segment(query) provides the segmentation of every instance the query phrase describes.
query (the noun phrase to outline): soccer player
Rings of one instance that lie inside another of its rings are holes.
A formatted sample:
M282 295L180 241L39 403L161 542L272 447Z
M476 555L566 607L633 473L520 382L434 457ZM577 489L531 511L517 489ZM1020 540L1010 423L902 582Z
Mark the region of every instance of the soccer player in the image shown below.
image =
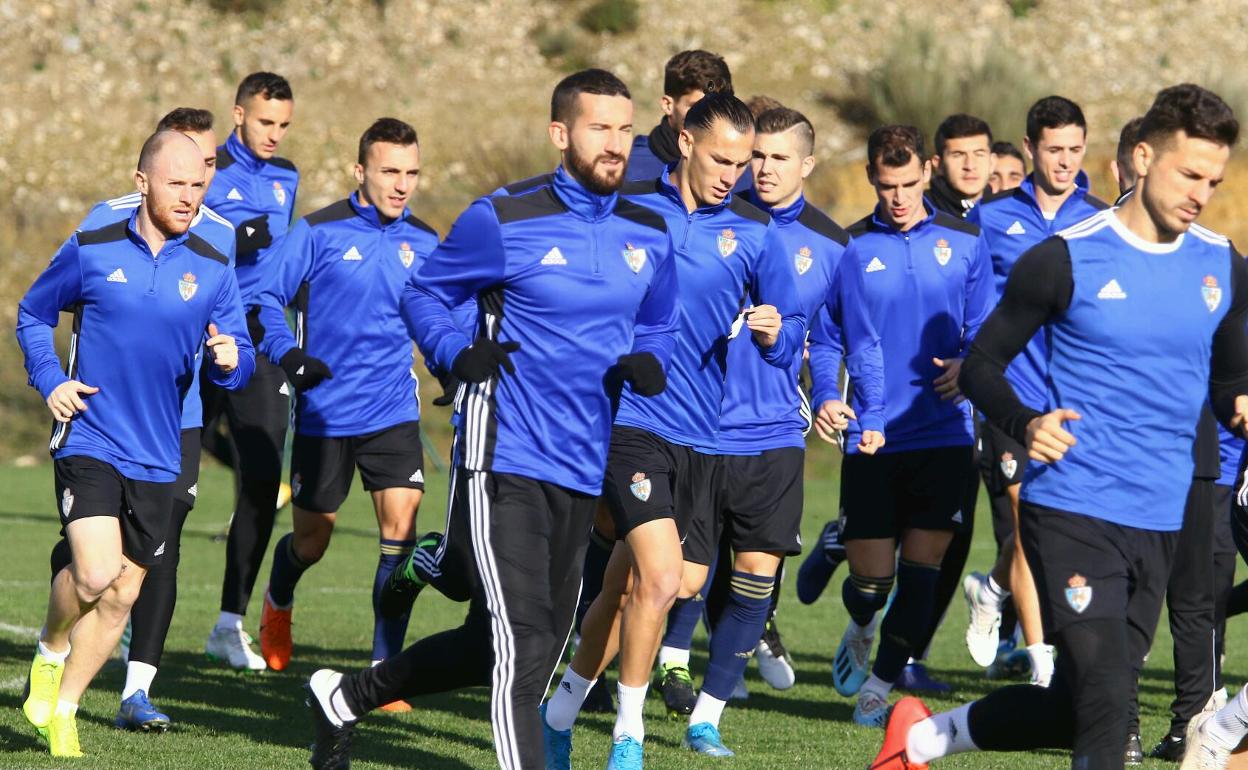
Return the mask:
M424 353L464 382L458 401L462 447L452 481L453 515L468 523L479 577L464 626L429 637L372 668L347 676L325 669L312 675L310 702L318 733L311 764L319 769L347 767L352 726L369 710L404 697L492 683L491 714L496 755L501 768L541 767L544 737L538 708L571 628L590 522L603 483L614 393L655 396L665 388L665 364L675 344L675 277L670 236L661 216L618 195L628 155L633 109L627 86L608 71L590 69L568 76L554 89L549 136L563 157L554 182L522 195L481 197L462 214L446 239L422 265L404 293L404 318ZM479 297L480 318L475 340L462 333L450 311L471 296Z
M286 380L297 376L294 371L286 372L262 353L256 357L256 372L248 387L236 393L224 393L204 383L205 425L210 427L222 413L228 423L236 457L237 498L228 536L220 615L204 647L208 656L237 669L263 670L266 662L251 649L243 621L259 569L267 550L275 517L289 409L290 387ZM216 175L204 201L236 227L236 274L255 344L261 339L254 302L262 275L261 265L287 230L292 219L299 175L293 164L275 154L292 121L294 103L290 86L284 77L268 72L255 72L243 79L237 90L232 115L235 128L218 151Z
M1089 193L1088 178L1082 167L1086 146L1086 121L1079 105L1058 95L1038 100L1028 111L1024 146L1035 168L1019 187L987 196L971 213L968 220L980 226L990 249L997 297L1001 297L1007 278L1021 254L1039 241L1106 208L1106 204ZM1001 610L1011 590L1023 636L1033 684L1047 685L1053 672L1052 648L1045 644L1034 587L1018 540L1007 543L1002 536L996 563L988 575L974 572L963 581L970 614L966 640L971 656L980 666L1005 666L1013 650L1013 636L999 650ZM1028 460L1027 448L989 421L981 422L981 464L989 470L986 485L994 519L994 532L1013 532L1016 528L1018 491ZM1006 372L1020 399L1032 409L1041 409L1045 406L1046 340L1039 333Z
M375 664L401 651L409 615L386 619L377 611L381 587L415 545L413 528L425 484L412 346L399 308L403 289L438 242L436 231L409 212L408 203L417 189L421 165L416 130L395 118L380 118L361 135L354 175L359 188L348 197L300 219L272 253L272 270L258 294L259 319L265 331L259 349L271 361L278 361L299 394L291 466L293 530L276 542L260 625L261 652L269 669L285 670L292 655L291 623L295 589L303 573L321 559L329 545L337 517L358 467L365 490L371 495L380 537L380 555L373 585L374 621L372 659ZM285 308L296 307L298 339L286 325ZM368 308L367 314L346 320L342 313L347 307Z
M1000 304L981 330L961 371L963 391L993 424L1026 448L1032 460L1022 485L1018 536L1036 580L1045 629L1058 647L1057 670L1048 689L1023 684L1000 689L975 702L933 717L915 697L894 708L875 769L925 768L937 758L971 750L1018 751L1042 748L1069 748L1074 770L1122 769L1136 637L1149 637L1156 625L1192 475L1195 423L1207 398L1221 422L1240 432L1248 413L1248 272L1227 239L1195 224L1223 176L1239 127L1231 109L1213 93L1188 83L1160 91L1145 117L1131 161L1139 178L1134 194L1119 208L1101 211L1028 250L1015 264ZM1020 401L1004 370L1042 328L1049 342L1044 414Z
M961 520L968 480L973 471L971 415L955 383L962 356L990 310L991 270L986 247L977 227L930 207L922 193L930 175L920 133L910 126L879 127L869 136L867 175L879 198L875 211L849 228L852 239L844 258L862 272L869 315L880 336L885 366L885 432L889 444L873 455L852 445L858 429L847 436L842 475L840 539L845 543L850 572L841 592L851 619L832 664L834 684L842 696L859 695L853 718L858 725L883 726L889 709L888 695L931 623L941 562ZM839 346L823 325L812 329L810 365L819 410L842 400L837 388ZM896 576L897 593L883 621L879 652L868 676L878 612L885 607Z
M982 198L988 186L992 165L991 151L993 139L989 125L977 117L959 113L946 117L937 128L934 138L935 154L931 160L932 172L929 200L938 210L963 218Z
M627 185L625 193L663 215L677 245L676 261L680 295L680 331L664 394L647 400L624 393L615 421L604 489L614 520L618 541L600 593L586 614L576 654L547 705L548 765L566 768L571 747L571 730L586 693L619 652L618 709L608 767L619 770L642 767L645 729L641 713L664 620L679 595L686 602L705 584L708 565L718 550L711 497L720 467L715 455L729 336L746 290L754 306L739 330L768 364L787 371L802 347L805 319L796 300L792 263L769 216L730 192L753 157L754 121L746 105L730 93L712 93L691 107L679 138L681 159L656 179ZM751 593L769 597L772 581L762 576L748 587Z
M1015 145L1007 141L997 141L992 144L992 170L989 177L989 190L993 193L1016 188L1021 185L1027 173L1024 155Z
M181 456L178 477L175 482L165 553L160 561L150 568L130 613L131 627L128 645L123 636L123 657L127 672L115 725L122 728L147 731L165 731L171 724L169 717L151 706L149 696L163 652L164 644L176 603L181 531L196 499L200 460L202 413L199 383L201 370L197 364L182 403L181 430ZM203 109L177 108L163 117L156 127L157 131L177 131L191 138L202 153L205 166L205 186L210 186L215 169L216 143L212 113ZM232 262L235 246L233 226L201 202L190 226L190 232L202 238ZM142 195L138 192L98 203L78 227L78 232L89 232L129 218L142 203ZM52 559L53 577L71 562L72 554L68 541L62 538L53 549Z
M659 101L663 114L658 123L649 133L635 136L628 162L627 177L630 181L650 181L664 173L664 169L681 158L677 139L684 127L685 118L689 110L710 91L731 92L733 88L731 73L725 61L719 55L703 50L685 50L671 57L665 65L663 95Z
M55 577L23 707L24 716L47 739L53 756L81 757L75 717L80 697L119 639L146 572L165 555L178 465L182 406L202 342L212 362L205 374L226 389L242 387L253 369L254 354L248 341L237 285L227 257L190 230L206 186L204 157L192 139L175 131L159 131L144 142L134 179L143 201L130 215L100 229L77 233L65 243L19 304L17 330L31 384L43 395L57 423L50 442L63 532L73 553L71 563ZM62 370L53 345L53 330L63 309L74 314L74 333L66 366Z

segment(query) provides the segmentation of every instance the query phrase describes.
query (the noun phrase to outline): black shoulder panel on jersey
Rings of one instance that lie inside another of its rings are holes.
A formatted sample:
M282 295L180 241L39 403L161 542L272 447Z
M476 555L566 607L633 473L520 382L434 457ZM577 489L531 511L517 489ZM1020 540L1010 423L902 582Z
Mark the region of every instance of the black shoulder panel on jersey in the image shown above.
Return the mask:
M651 180L641 180L629 181L624 184L620 191L620 195L643 195L657 193L661 191L661 185L658 177Z
M1011 188L1009 189L1003 189L995 192L985 193L977 205L980 206L991 203L995 201L1009 198L1016 194L1019 188Z
M297 169L294 163L287 159L276 156L274 156L268 159L268 162L273 165L297 173Z
M1084 198L1089 205L1098 210L1103 210L1110 208L1110 204L1099 198L1088 193Z
M769 214L760 209L740 196L734 195L730 198L728 207L731 211L742 217L765 225L770 223L771 218Z
M933 219L933 223L939 226L949 229L965 233L977 237L980 233L980 229L977 225L939 210Z
M409 225L428 232L438 238L438 232L431 226L422 220L410 214L403 220Z
M235 160L224 145L217 148L215 169L219 171L229 167L235 163Z
M870 231L872 220L872 215L868 215L854 223L847 228L847 231L851 237L858 237L863 235Z
M661 232L667 232L666 222L661 215L646 207L632 202L619 196L613 213L616 215L635 223L650 227Z
M539 187L549 184L554 180L555 174L550 172L537 175L508 184L502 188L509 194L513 196L527 192Z
M836 223L822 211L807 202L802 211L799 215L797 221L805 227L818 234L843 246L849 242L850 234Z
M228 265L229 261L227 257L222 254L207 241L194 233L190 233L186 242L187 247L192 251L201 256L218 262L224 265Z
M304 217L308 224L313 227L323 224L353 218L356 214L348 199L343 199Z
M95 230L78 233L78 245L83 246L112 242L125 239L129 217Z
M567 209L548 185L517 196L502 196L488 199L494 207L500 225L519 221L564 213Z

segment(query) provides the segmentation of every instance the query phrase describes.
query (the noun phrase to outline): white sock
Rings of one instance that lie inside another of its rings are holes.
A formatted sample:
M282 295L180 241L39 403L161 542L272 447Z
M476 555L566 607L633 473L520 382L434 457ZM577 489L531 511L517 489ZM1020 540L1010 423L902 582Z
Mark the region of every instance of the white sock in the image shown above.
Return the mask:
M658 657L660 666L675 665L681 666L687 668L690 660L690 649L682 649L666 646L661 646Z
M1047 687L1052 678L1054 670L1053 648L1043 643L1037 643L1026 647L1032 666L1032 681Z
M892 683L886 682L879 678L875 674L871 674L861 687L860 692L872 692L880 696L882 699L887 700L890 693L893 687Z
M130 661L127 665L127 674L121 697L122 701L126 700L139 690L143 690L150 695L150 689L157 672L157 667L142 662Z
M546 722L553 729L561 731L572 729L589 690L593 687L597 680L588 680L578 674L568 666L559 684L547 702L546 711Z
M616 721L613 730L612 737L613 741L619 740L622 735L627 734L639 742L644 742L645 733L643 713L648 684L637 687L630 687L618 682L617 689L619 704Z
M1248 685L1239 691L1236 697L1228 701L1227 705L1206 722L1205 728L1209 737L1215 744L1228 751L1235 749L1248 733Z
M215 629L228 630L241 630L243 625L243 615L230 612L221 611L215 625Z
M971 704L966 704L952 711L934 715L915 724L908 732L906 742L906 758L913 764L925 764L948 755L978 750L971 737L968 725L968 715Z
M981 599L985 599L1000 612L1003 602L1010 593L1000 586L990 574L983 585L984 589L981 593Z
M871 620L865 625L859 625L852 618L850 621L850 627L861 637L874 637L878 621L878 613L872 616Z
M71 647L67 645L66 649L61 652L54 652L48 647L42 639L39 639L37 644L38 654L46 659L58 662L63 664L66 660L70 653Z
M55 714L59 716L75 716L78 709L78 704L60 699L58 699L55 709Z
M707 722L717 727L727 701L720 700L702 691L699 695L689 719L689 725L692 726L700 723Z

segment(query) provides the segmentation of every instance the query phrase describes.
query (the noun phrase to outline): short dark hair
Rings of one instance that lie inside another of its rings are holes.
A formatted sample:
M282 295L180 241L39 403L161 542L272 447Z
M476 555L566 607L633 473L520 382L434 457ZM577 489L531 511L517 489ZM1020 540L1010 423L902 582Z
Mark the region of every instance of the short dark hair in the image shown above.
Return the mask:
M687 50L678 53L669 59L665 66L664 79L664 95L675 99L695 91L733 91L733 86L730 70L723 58L716 54L703 50Z
M684 128L690 130L709 130L717 120L725 120L733 128L742 134L754 131L754 118L746 104L729 91L717 91L709 93L691 107L685 117Z
M925 159L923 136L916 127L907 125L887 125L876 129L869 135L867 151L869 164L873 170L883 166L898 168L908 165L912 157L917 157L921 164Z
M1016 158L1022 163L1025 170L1027 166L1025 157L1021 150L1011 142L1005 141L995 141L991 146L990 154L1001 156L1008 156Z
M1079 126L1086 134L1087 124L1081 108L1074 102L1064 97L1053 95L1041 99L1031 106L1026 117L1026 136L1033 145L1038 144L1043 129L1053 129L1071 125Z
M262 71L249 74L240 83L236 93L235 104L240 105L247 99L259 95L268 100L292 101L293 97L291 88L289 83L284 77L270 72Z
M369 147L378 142L394 144L402 146L418 145L418 135L413 126L399 119L388 117L383 117L376 120L360 137L358 149L358 164L364 165Z
M1194 84L1186 83L1169 87L1160 91L1141 122L1138 141L1145 141L1155 147L1163 146L1180 130L1188 136L1230 147L1238 141L1239 124L1232 110L1223 99L1213 92Z
M1141 138L1141 126L1143 122L1143 116L1137 116L1126 123L1121 129L1116 154L1116 160L1120 169L1127 169L1134 178L1131 164L1134 147L1138 144Z
M631 95L627 86L622 80L612 73L603 69L589 68L572 74L566 77L556 85L551 98L551 121L570 124L576 116L577 104L577 97L582 94L613 96L621 96L631 100Z
M171 130L186 133L199 133L211 130L214 124L214 116L210 111L198 108L184 107L178 107L166 114L157 124L156 131Z
M799 111L785 107L776 107L761 113L755 120L756 131L760 134L773 134L782 133L796 128L797 135L803 150L804 155L812 155L815 135L812 123Z
M986 136L990 147L993 141L991 129L987 122L977 117L963 113L957 113L947 117L941 122L936 131L934 137L935 154L943 157L946 142L951 139L955 139L979 136Z
M746 102L747 106L756 119L764 113L777 108L782 108L784 105L778 100L764 94L757 94L750 97Z

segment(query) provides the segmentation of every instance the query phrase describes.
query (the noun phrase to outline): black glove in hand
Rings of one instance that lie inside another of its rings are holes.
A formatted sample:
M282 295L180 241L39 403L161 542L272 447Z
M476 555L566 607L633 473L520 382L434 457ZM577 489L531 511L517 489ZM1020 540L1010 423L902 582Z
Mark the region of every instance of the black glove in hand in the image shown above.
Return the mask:
M613 368L615 375L620 381L627 381L633 393L645 397L657 396L666 389L666 374L660 362L654 354L647 352L633 353L620 356Z
M327 364L319 359L308 356L301 348L293 348L281 357L280 364L291 384L300 392L306 391L319 385L324 379L332 379L333 375Z
M436 406L448 406L454 403L460 382L453 374L445 373L437 378L443 390L443 394L432 400L432 404Z
M246 263L254 260L244 260L245 257L250 257L260 250L266 248L272 244L273 240L269 227L267 215L261 215L236 225L236 260Z
M500 368L511 374L516 373L509 354L520 348L520 344L514 340L501 343L485 338L479 338L456 356L451 368L452 374L462 382L479 383L499 374Z

